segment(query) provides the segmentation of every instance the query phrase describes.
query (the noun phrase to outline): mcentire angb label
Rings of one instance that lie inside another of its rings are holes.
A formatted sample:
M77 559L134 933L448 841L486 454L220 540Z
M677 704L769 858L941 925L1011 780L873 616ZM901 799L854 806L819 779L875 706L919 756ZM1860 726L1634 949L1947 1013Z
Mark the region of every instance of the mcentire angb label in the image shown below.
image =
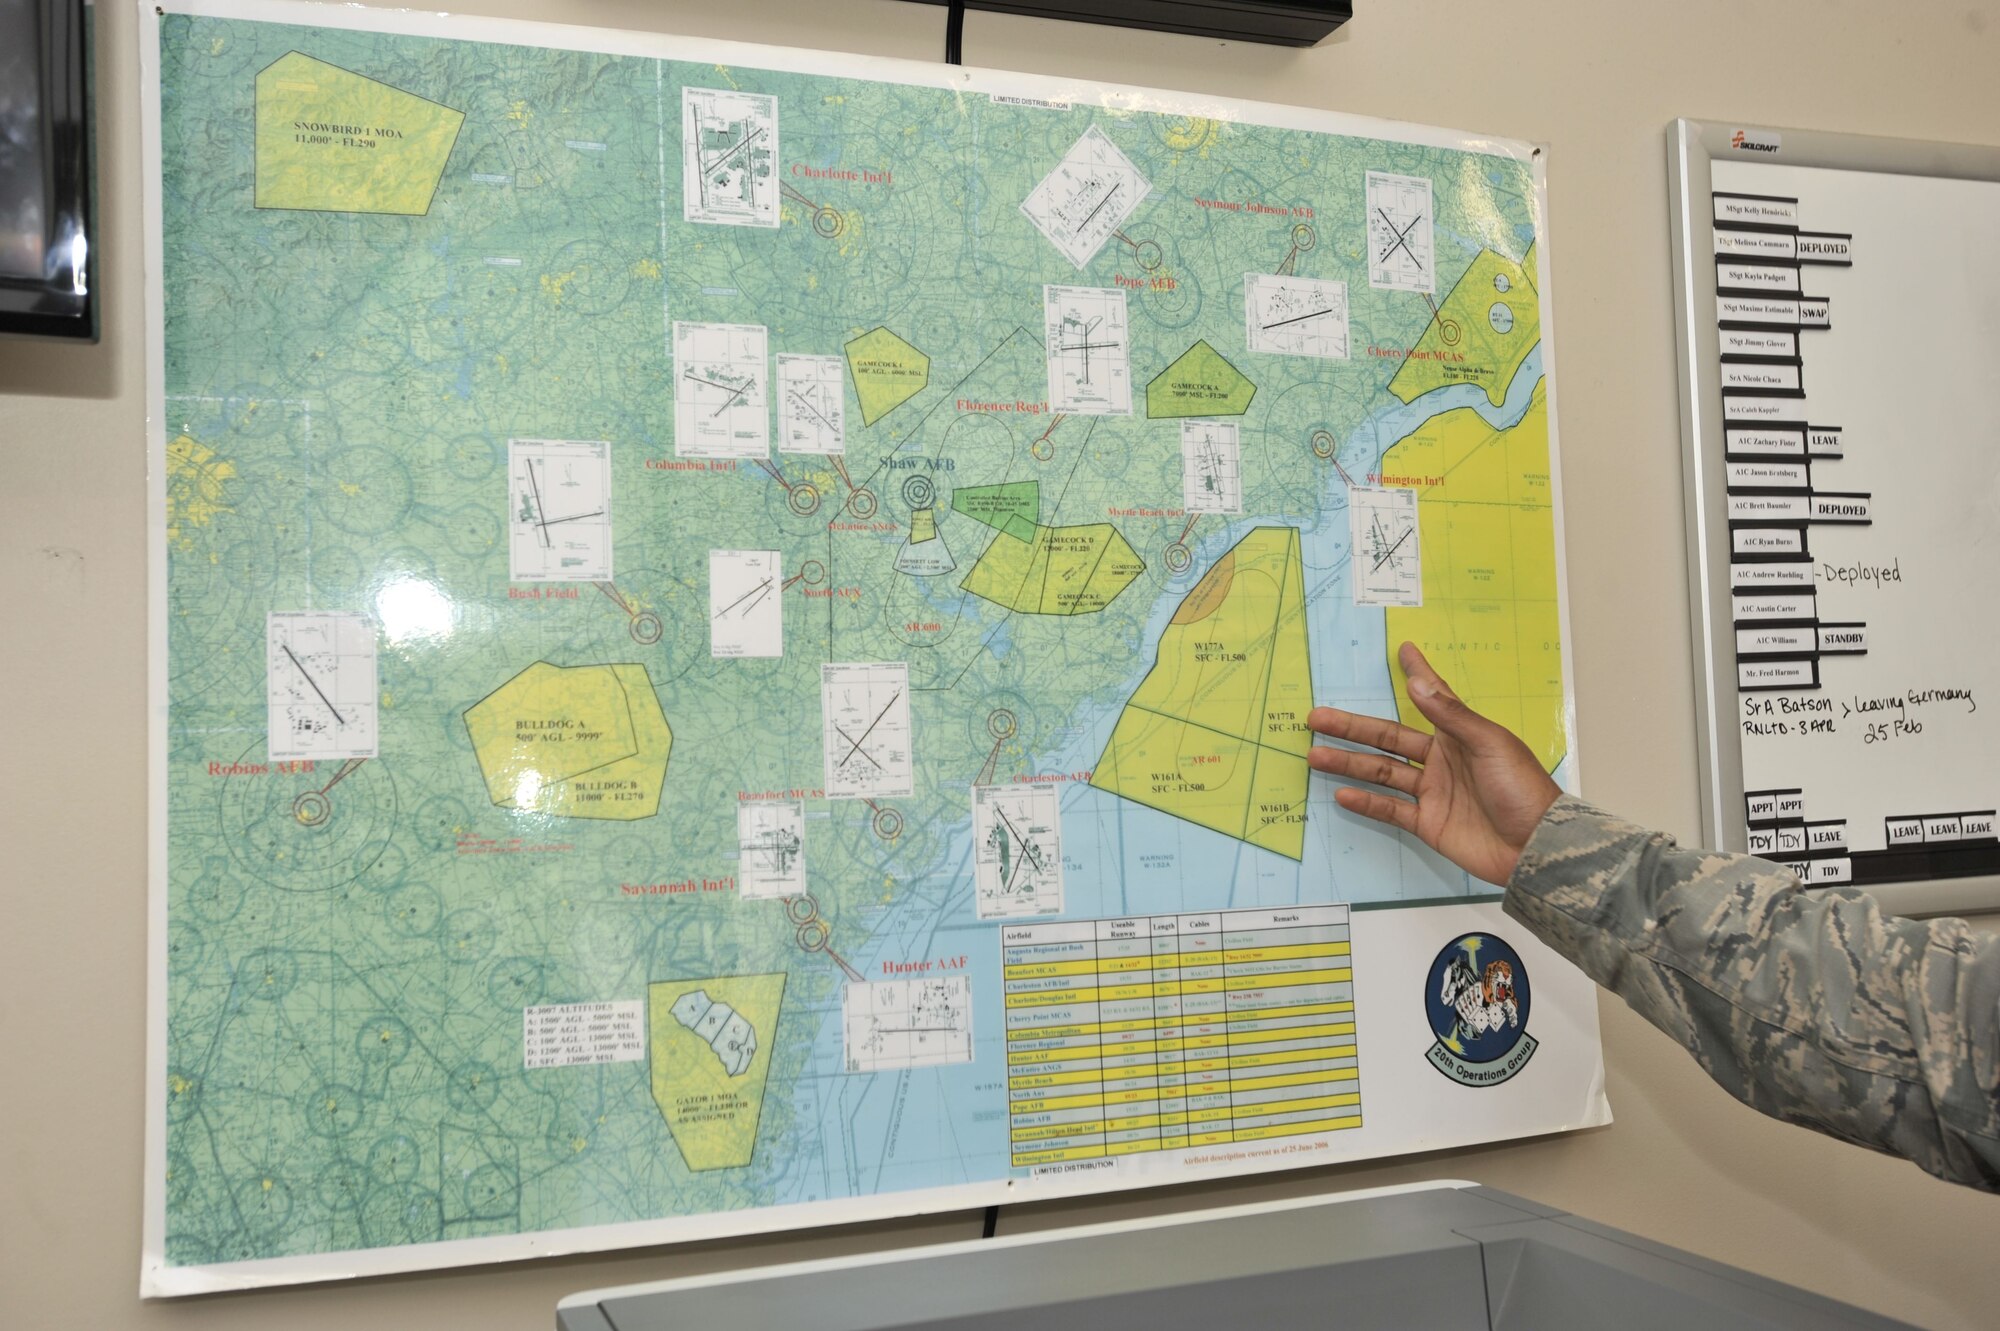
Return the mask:
M1437 1038L1426 1054L1428 1061L1452 1081L1473 1088L1496 1086L1512 1078L1530 1061L1538 1042L1527 1031L1531 1002L1531 988L1526 965L1512 947L1493 934L1464 934L1446 945L1431 964L1426 982L1425 1004L1429 1025Z

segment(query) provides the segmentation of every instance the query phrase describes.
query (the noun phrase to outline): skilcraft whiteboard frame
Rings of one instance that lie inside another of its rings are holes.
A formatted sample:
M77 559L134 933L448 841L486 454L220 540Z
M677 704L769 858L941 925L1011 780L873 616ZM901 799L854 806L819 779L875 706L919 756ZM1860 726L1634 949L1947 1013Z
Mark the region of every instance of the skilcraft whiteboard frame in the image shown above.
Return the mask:
M1670 126L1667 134L1684 485L1690 616L1696 685L1697 748L1704 843L1739 853L1747 849L1742 750L1738 726L1737 664L1731 615L1730 560L1720 376L1721 354L1716 318L1716 273L1711 242L1712 161L1719 157L1749 165L1809 167L1893 175L2000 182L2000 148L1680 119ZM1867 889L1888 911L1912 917L2000 910L2000 874L1873 885ZM1736 139L1777 147L1746 151Z
M168 707L164 329L159 18L168 13L499 43L882 81L974 95L1026 96L1103 109L1180 115L1329 134L1395 140L1519 161L1530 168L1539 257L1541 313L1565 732L1571 788L1582 789L1576 726L1555 361L1555 262L1551 252L1544 145L1367 116L1203 94L1179 93L1086 79L968 68L903 59L674 36L660 33L302 0L134 0L138 19L147 344L149 857L146 1147L140 1293L144 1299L209 1294L768 1233L1102 1193L1083 1177L1002 1180L730 1212L182 1267L164 1262L167 1057L167 797ZM1511 1124L1488 1116L1453 1140L1357 1150L1314 1163L1343 1163L1445 1146L1464 1147L1609 1124L1600 1047L1587 1092L1573 1106L1550 1102L1533 1124ZM1498 899L1407 906L1415 912L1476 912L1488 929L1500 919ZM1278 1156L1202 1177L1218 1180L1294 1168L1297 1162ZM1586 1001L1578 1031L1598 1043L1595 1005ZM1197 1179L1135 1183L1118 1191Z

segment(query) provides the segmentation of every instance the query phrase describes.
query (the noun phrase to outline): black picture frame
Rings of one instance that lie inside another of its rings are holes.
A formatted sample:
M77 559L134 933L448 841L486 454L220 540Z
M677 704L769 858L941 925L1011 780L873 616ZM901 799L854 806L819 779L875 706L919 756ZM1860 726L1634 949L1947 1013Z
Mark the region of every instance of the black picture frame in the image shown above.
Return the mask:
M93 75L91 28L94 7L86 0L0 0L0 27L29 39L0 53L0 333L95 342L99 334Z

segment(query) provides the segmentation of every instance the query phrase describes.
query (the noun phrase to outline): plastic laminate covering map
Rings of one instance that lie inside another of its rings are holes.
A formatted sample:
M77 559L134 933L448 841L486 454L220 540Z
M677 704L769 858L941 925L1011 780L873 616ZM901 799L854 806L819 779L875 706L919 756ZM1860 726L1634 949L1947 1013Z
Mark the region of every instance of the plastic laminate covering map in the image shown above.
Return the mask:
M968 1207L1451 1145L1605 1121L1590 989L1500 917L1493 888L1338 808L1306 763L1315 702L1418 721L1391 666L1395 643L1418 641L1475 705L1521 731L1559 779L1570 775L1537 159L1529 147L1329 114L916 64L437 16L227 2L144 8L154 317L156 941L145 1288L173 1294Z

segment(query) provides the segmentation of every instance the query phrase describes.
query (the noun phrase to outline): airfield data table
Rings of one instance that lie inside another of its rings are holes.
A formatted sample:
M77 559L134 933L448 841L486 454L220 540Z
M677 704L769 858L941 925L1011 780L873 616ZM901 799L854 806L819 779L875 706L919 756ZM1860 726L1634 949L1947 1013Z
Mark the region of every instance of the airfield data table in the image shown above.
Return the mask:
M1003 942L1012 1162L1026 1166L1320 1133L1361 1124L1347 906L1328 905L1028 924L1006 927Z

